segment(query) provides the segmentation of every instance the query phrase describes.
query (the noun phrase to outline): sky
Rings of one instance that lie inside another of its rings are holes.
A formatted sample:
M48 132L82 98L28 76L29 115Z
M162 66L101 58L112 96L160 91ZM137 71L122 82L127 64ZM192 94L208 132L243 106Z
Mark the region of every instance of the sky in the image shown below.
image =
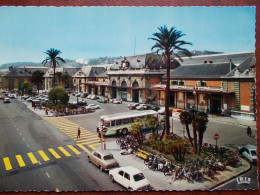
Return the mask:
M228 53L230 52L255 51L255 7L0 7L0 64L15 62L42 62L46 57L45 51L51 48L59 49L62 53L59 55L65 59L87 59L107 56L112 57L127 56L143 54L151 52L151 47L156 43L152 40L148 40L149 37L153 37L153 33L158 32L157 28L165 25L169 28L174 26L186 35L181 39L192 43L193 45L185 48L192 50L204 50Z

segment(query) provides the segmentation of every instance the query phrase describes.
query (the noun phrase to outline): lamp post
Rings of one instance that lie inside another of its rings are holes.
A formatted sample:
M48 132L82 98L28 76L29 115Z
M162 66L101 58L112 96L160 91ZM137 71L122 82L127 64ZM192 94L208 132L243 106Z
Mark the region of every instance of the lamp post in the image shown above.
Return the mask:
M255 93L255 88L256 90L255 84L252 84L251 86L251 90L253 90L253 109L254 117L254 121L256 121L256 106Z

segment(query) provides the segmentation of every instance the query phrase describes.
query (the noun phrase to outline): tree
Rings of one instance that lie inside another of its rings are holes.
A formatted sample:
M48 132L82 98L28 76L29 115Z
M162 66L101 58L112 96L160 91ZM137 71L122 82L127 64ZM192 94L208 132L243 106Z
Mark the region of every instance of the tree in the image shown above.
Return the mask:
M62 76L61 80L64 84L65 88L68 88L69 86L71 76L68 74L66 74Z
M49 55L48 56L42 63L45 65L48 61L51 68L52 66L53 68L54 73L53 76L54 74L53 87L57 86L56 85L56 80L55 75L56 77L55 71L57 63L59 66L59 61L63 62L64 64L65 62L66 61L62 58L58 56L58 55L62 52L56 49L52 48L51 49L46 51L45 54Z
M37 71L34 71L31 78L31 82L35 83L37 85L38 95L39 93L39 88L41 83L43 83L44 79L43 75L45 74L45 73L39 70L35 70Z
M21 84L21 89L22 87L23 92L25 92L29 94L33 93L32 92L32 87L30 83L26 81Z
M143 126L140 122L141 121L135 121L131 126L131 134L136 138L139 145L143 143L143 138L141 130Z
M186 126L186 132L190 142L190 143L193 148L193 144L192 139L190 134L189 125L192 124L193 114L191 112L187 111L182 111L180 115L180 120L181 124Z
M182 48L182 46L187 45L192 45L191 43L180 40L179 39L185 35L180 31L179 31L174 27L170 28L170 30L165 26L161 26L163 27L158 27L159 32L157 32L153 34L154 37L148 39L150 39L156 41L156 44L150 49L152 50L156 48L157 48L157 53L162 52L162 57L167 59L166 60L166 78L165 99L165 113L166 133L168 136L170 132L169 117L169 96L170 76L170 67L171 55L176 56L181 62L182 60L180 55L178 54L183 54L187 56L191 56L191 53L186 49Z
M150 129L152 129L152 133L154 134L155 127L156 128L157 128L159 124L159 122L157 118L151 115L147 115L144 119L145 122L143 123L145 123L144 126Z
M49 93L48 97L50 98L48 99L53 101L53 103L57 104L58 99L59 100L62 102L60 103L67 104L69 100L69 98L66 92L65 92L63 87L57 86L59 87L52 88Z
M200 112L196 114L195 117L192 122L193 129L197 132L198 132L199 137L198 142L199 148L198 152L200 156L201 150L201 149L203 141L203 137L206 130L208 121L208 117L207 113L201 112ZM197 153L197 133L196 136L196 140L194 136L194 143L196 143L195 148L195 153Z

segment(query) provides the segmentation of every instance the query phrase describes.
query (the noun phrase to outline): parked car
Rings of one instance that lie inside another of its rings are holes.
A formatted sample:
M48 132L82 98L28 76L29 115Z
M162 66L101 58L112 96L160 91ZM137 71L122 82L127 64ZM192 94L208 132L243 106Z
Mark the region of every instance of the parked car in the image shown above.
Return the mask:
M89 98L92 100L95 100L99 98L95 95L93 95Z
M79 97L86 98L88 95L88 93L84 92L80 94L82 95Z
M137 109L135 110L147 110L151 107L150 106L145 104L141 104L135 108Z
M88 154L88 160L93 163L97 166L98 166L101 171L107 171L112 168L118 167L119 165L119 163L114 158L111 152L110 152L106 150L95 150L97 151L93 151L89 153Z
M36 97L31 97L27 99L26 100L26 101L31 102L33 102L31 101L36 99Z
M15 99L16 98L15 94L8 94L8 97L11 99Z
M21 98L25 100L29 98L31 96L27 95L23 95Z
M103 103L107 103L108 102L107 98L102 97L98 99L97 98L97 102Z
M161 107L157 112L162 115L166 114L165 113L165 107ZM169 115L172 115L173 109L175 108L169 108Z
M10 99L8 98L4 98L3 102L6 103L11 103Z
M254 145L246 145L244 146L238 146L239 151L239 155L240 154L249 160L250 162L255 163L257 162L257 147Z
M117 104L121 104L122 103L122 99L114 99L112 102L112 103Z
M148 109L151 110L157 111L161 108L156 106L152 106Z
M1 93L3 94L8 93L4 90L2 90Z
M90 99L92 96L92 94L91 94L86 97L88 99Z
M88 104L90 105L86 106L86 109L100 109L100 106L98 105L92 104Z
M122 167L113 169L109 171L109 177L112 182L116 182L125 187L126 189L131 190L151 190L153 189L150 185L149 181L148 181L140 170L132 166L125 166L127 167Z
M84 100L78 100L77 104L81 106L86 106L87 104L88 103Z
M6 97L4 95L0 95L0 99L4 99Z
M82 94L79 93L75 94L75 97L80 97L81 95Z
M140 105L138 104L140 103L130 103L126 106L131 110L137 109L135 108Z

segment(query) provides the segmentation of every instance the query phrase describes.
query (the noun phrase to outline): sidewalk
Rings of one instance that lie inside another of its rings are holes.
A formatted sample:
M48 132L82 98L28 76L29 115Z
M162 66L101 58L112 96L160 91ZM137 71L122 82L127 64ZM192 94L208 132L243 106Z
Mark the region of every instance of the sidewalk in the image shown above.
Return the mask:
M118 161L121 166L128 166L130 165L135 167L142 171L145 176L149 181L152 187L156 190L175 190L179 191L190 190L207 190L212 189L216 186L228 181L232 178L241 174L247 171L251 168L249 163L243 159L241 159L242 163L238 168L229 167L229 165L225 171L218 171L213 180L204 175L204 179L200 182L194 182L192 183L185 180L180 180L174 181L172 180L173 176L164 176L163 172L157 171L152 171L145 165L143 160L137 157L133 154L127 155L121 155L119 145L117 145L115 141L106 143L106 149L111 152Z

